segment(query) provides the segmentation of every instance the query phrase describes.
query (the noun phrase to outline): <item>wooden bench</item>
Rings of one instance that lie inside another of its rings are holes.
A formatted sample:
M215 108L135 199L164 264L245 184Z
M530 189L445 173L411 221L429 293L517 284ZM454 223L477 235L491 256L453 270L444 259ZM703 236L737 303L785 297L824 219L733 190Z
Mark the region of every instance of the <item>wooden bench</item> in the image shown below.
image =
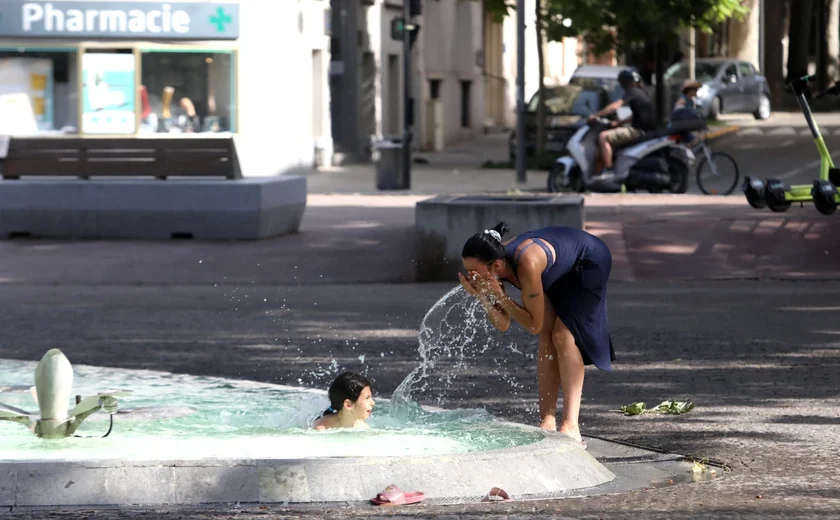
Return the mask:
M242 177L233 137L135 138L110 138L12 137L9 142L8 151L5 159L0 158L0 171L3 179L19 179L23 177L77 177L83 179L94 177L152 177L156 179L165 179L169 177L222 177L228 179L241 179Z

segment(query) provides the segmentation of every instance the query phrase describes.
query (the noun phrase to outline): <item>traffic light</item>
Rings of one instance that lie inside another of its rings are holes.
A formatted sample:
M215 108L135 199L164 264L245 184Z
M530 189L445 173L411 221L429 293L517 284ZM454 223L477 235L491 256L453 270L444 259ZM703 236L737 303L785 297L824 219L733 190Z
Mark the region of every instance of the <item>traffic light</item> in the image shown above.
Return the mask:
M394 18L391 22L391 37L393 40L402 41L405 29L405 20L402 18Z
M402 41L406 30L406 24L404 19L400 17L392 19L391 24L391 39L398 41ZM418 34L420 30L420 24L409 24L410 38L410 44L414 45Z

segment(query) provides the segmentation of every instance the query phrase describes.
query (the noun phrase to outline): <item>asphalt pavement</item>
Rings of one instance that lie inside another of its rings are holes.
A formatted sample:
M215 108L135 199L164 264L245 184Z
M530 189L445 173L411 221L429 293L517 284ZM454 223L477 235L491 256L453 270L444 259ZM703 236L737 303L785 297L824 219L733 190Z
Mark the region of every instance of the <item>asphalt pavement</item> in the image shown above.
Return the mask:
M742 175L748 175L781 179L790 184L811 184L819 175L820 158L816 145L807 128L776 129L775 133L759 134L749 129L736 131L709 144L712 149L727 152L736 159ZM823 135L827 147L835 162L840 164L840 128L835 132Z
M380 515L420 518L837 518L840 507L836 465L840 453L840 331L836 318L840 293L840 221L807 207L780 214L752 211L740 197L608 195L586 197L588 228L603 237L613 251L614 267L609 292L610 321L618 357L613 372L587 371L581 420L584 433L720 460L730 467L724 478L710 482L586 499L438 507L423 505L389 510L229 504L198 508L65 509L0 511L12 518L238 518L350 518ZM60 347L74 363L174 371L323 388L342 367L365 372L374 379L378 395L387 396L420 361L417 333L428 310L455 283L413 284L413 204L432 193L516 190L513 171L471 169L462 166L496 150L491 135L478 146L457 148L417 169L416 186L408 193L381 193L373 189L369 165L311 174L311 196L300 234L258 242L0 241L0 358L37 360L48 348ZM438 363L439 376L456 371L444 394L421 394L421 401L460 407L484 407L500 417L527 423L536 422L533 339L515 331L487 340L517 347L466 353L466 365L447 357ZM817 157L811 140L803 135L738 135L738 129L712 145L737 157L743 171L762 171L799 182L811 176L800 168ZM653 405L667 399L692 399L698 407L687 415L626 417L613 410L637 400ZM840 150L840 136L828 135L828 148ZM545 180L536 173L528 176L535 187ZM350 195L369 190L370 196Z

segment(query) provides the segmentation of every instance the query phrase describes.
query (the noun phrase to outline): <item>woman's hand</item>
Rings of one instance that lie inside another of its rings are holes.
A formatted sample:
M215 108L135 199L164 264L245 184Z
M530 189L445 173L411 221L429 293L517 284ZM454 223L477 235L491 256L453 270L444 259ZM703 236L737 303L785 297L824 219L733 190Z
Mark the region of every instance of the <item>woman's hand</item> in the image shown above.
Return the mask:
M460 282L465 291L469 294L477 297L481 295L479 291L472 281L459 272L458 274ZM475 273L468 273L471 278L475 278Z
M492 299L499 300L504 295L504 291L497 277L489 273L482 275L478 275L475 286L482 295Z

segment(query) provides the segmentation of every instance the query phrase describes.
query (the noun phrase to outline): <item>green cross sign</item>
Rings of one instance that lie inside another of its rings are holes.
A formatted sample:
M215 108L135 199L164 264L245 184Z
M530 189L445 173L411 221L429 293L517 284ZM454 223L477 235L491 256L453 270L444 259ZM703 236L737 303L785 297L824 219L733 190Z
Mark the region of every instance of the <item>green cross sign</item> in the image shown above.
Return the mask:
M224 32L227 24L232 23L232 18L225 11L223 7L218 7L215 14L209 18L210 24L215 25L218 32Z

